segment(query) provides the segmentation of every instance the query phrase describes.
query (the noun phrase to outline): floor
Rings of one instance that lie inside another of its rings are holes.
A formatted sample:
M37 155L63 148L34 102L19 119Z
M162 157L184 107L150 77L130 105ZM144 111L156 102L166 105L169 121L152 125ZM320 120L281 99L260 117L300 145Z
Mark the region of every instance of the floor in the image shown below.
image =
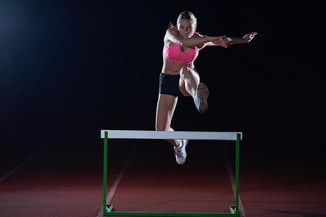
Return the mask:
M181 166L176 165L172 149L165 141L145 141L117 140L109 144L108 157L108 202L113 204L115 211L166 212L228 212L229 206L234 204L234 144L229 142L209 142L191 141L187 149L188 157L186 164ZM0 161L2 165L0 172L0 216L7 217L21 216L28 217L71 217L75 216L90 217L97 217L102 216L103 186L103 154L101 140L100 143L81 146L76 145L66 146L62 145L40 147L13 155L13 151ZM241 216L253 217L257 216L272 217L319 217L326 216L326 168L319 160L306 162L294 157L290 158L269 155L265 156L259 155L242 148L240 163L240 212Z

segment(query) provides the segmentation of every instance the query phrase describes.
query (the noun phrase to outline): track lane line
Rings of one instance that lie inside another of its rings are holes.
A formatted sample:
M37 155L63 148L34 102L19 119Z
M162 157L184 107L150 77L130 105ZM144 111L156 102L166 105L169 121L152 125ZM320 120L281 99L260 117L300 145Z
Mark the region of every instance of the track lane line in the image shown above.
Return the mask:
M110 202L112 199L120 182L124 175L132 159L131 155L127 160L123 167L120 171L119 174L115 180L107 196L107 203L111 203ZM97 215L97 217L103 217L103 204L99 211Z
M41 147L41 148L32 154L27 158L15 167L9 171L4 175L0 178L0 183L2 182L11 176L16 172L23 167L35 157L42 152L45 147Z

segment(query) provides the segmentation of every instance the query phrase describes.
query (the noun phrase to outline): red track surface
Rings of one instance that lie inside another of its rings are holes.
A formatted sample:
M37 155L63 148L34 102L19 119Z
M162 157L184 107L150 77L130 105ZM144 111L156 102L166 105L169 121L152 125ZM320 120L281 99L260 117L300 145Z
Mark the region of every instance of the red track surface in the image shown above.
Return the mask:
M227 168L226 155L232 160L232 148L224 152L222 148L211 144L205 145L198 142L189 143L187 163L183 166L176 165L171 147L161 142L127 145L123 142L109 149L109 172L108 191L118 176L122 175L112 199L115 209L119 211L173 211L228 212L228 206L234 203L232 187ZM47 216L64 217L98 217L102 206L102 153L100 149L90 151L94 146L79 148L75 146L71 148L59 146L48 148L25 163L0 183L0 217L14 217L18 216L31 217ZM326 216L326 182L325 169L319 164L307 164L303 161L283 160L275 159L275 162L262 158L256 159L244 152L241 156L240 185L240 193L244 216L285 217L319 217ZM17 161L8 159L9 164L4 167L7 171L2 170L1 178L11 168L17 167ZM130 162L125 173L121 174L121 170L129 158Z

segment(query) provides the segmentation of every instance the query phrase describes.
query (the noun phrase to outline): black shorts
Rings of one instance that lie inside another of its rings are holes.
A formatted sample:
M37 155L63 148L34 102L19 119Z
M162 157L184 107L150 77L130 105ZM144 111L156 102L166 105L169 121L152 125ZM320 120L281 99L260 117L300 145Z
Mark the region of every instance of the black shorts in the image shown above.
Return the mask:
M172 75L161 73L160 72L159 81L159 94L165 94L175 96L177 97L182 95L179 89L179 83L180 75Z

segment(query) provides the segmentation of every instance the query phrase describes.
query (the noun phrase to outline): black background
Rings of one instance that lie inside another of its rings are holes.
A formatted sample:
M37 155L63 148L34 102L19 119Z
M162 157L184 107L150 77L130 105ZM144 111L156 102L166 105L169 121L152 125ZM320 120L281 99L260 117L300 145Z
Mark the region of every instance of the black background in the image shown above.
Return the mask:
M184 10L191 10L198 18L198 31L207 35L223 35L240 37L254 30L259 33L250 44L232 46L226 49L219 47L208 47L201 51L195 65L203 80L210 88L209 111L205 114L198 114L190 98L180 98L173 121L174 130L242 131L244 135L243 153L261 159L269 153L272 161L281 156L285 158L292 155L303 161L324 162L325 94L324 43L325 39L322 35L323 23L323 12L320 4L285 5L277 2L260 4L242 4L213 1L84 1L13 1L0 2L0 126L1 158L32 152L44 146L79 147L83 150L101 150L100 129L125 129L154 130L155 114L159 74L161 70L163 38L166 28L170 22L175 23L178 14Z

